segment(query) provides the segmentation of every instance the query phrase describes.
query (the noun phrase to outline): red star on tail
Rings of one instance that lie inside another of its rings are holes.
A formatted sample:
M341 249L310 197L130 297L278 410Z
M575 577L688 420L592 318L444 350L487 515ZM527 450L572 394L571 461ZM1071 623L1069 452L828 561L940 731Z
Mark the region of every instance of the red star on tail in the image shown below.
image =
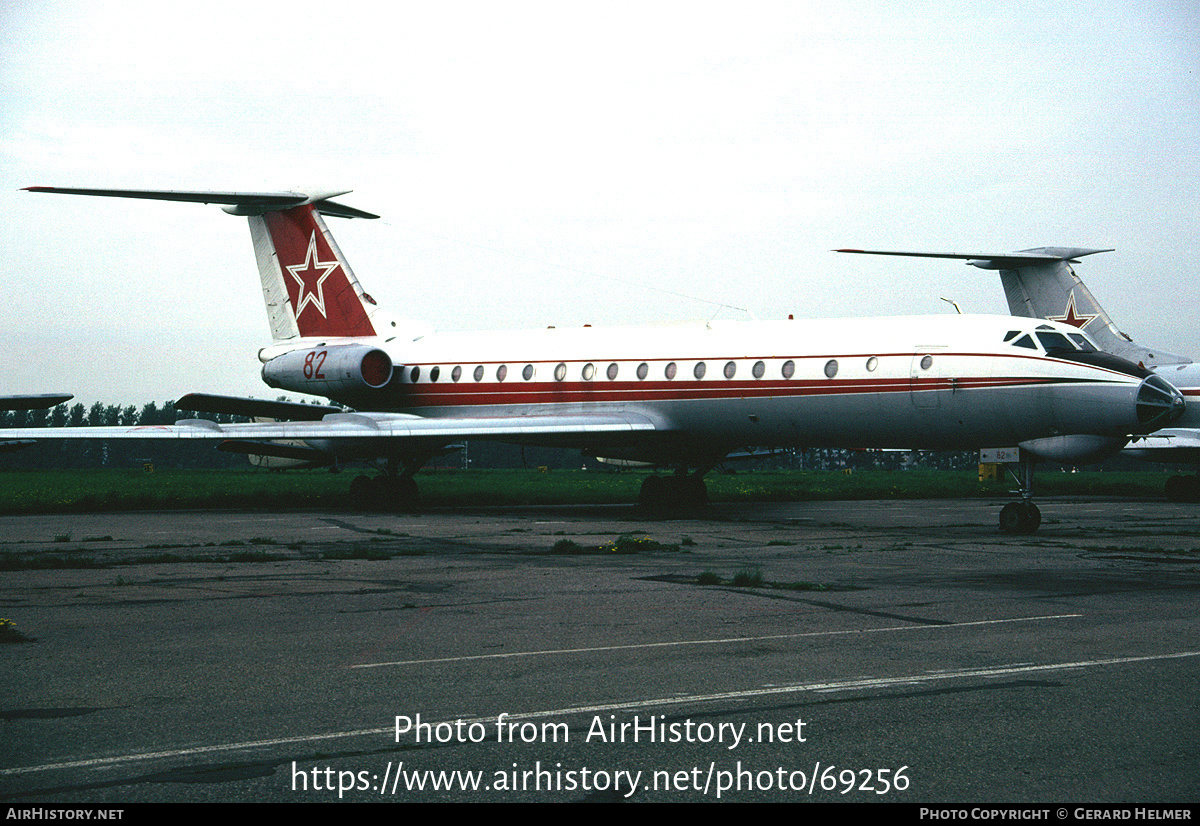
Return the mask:
M322 286L323 282L341 265L336 259L332 261L319 261L316 243L316 231L310 237L305 262L301 265L292 265L285 267L299 286L299 294L295 300L295 313L297 320L309 304L313 305L323 317L327 317Z

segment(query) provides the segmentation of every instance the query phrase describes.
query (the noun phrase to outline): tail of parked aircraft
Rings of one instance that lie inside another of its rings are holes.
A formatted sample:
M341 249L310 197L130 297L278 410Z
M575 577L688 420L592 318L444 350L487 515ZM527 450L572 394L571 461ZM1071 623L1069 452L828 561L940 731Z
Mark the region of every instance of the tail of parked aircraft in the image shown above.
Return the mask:
M367 337L377 335L371 316L376 309L375 300L363 290L325 224L316 205L308 204L280 211L273 211L248 217L273 339L278 342L300 337L325 336L348 337Z
M985 269L999 270L1010 311L1013 315L1059 321L1085 330L1104 350L1150 368L1171 364L1189 363L1191 359L1140 345L1119 329L1071 267L1080 257L1113 250L1045 247L1011 253L989 254L931 253L842 249L837 252L919 257L965 259L967 263Z
M377 307L375 300L362 288L322 218L323 214L349 218L378 218L374 215L330 200L347 192L305 194L292 192L272 193L167 191L28 187L27 191L221 204L226 212L248 218L273 340L278 344L309 337L356 338L399 334L397 321Z

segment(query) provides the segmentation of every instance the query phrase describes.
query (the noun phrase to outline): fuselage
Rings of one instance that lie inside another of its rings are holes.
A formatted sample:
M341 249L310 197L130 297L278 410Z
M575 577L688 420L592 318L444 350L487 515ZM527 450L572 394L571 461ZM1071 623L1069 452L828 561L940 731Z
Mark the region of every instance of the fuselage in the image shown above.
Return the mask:
M385 410L424 417L559 416L616 412L654 421L656 433L625 449L609 450L607 455L654 459L658 453L689 454L692 461L745 445L944 449L1007 445L1069 433L1121 437L1163 426L1138 406L1147 373L1126 362L1087 363L1083 352L1049 354L1032 336L1035 327L1078 336L1076 328L1004 316L939 316L745 322L719 322L621 328L594 327L503 332L433 333L414 340L371 340L393 360L392 378L381 388L343 394L338 400L361 410ZM603 451L606 446L580 437L568 443Z

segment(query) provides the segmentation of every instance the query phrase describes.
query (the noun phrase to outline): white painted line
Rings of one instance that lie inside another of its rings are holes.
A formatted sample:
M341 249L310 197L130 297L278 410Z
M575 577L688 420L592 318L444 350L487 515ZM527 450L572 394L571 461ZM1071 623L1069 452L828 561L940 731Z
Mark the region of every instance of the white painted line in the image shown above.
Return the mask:
M21 774L56 769L99 767L163 758L185 756L215 752L248 749L292 743L317 741L379 734L383 732L390 732L394 730L390 727L383 729L371 729L330 733L321 735L309 735L230 744L223 744L110 757L8 769L0 769L0 776Z
M507 722L599 712L649 708L751 698L791 693L866 689L919 684L949 679L988 678L1101 666L1184 658L1200 656L1200 651L1157 655L1111 658L1018 667L988 667L949 672L802 684L708 694L687 695L509 714L504 717ZM149 760L335 739L379 735L394 736L395 726L280 738L133 754L5 769L0 769L0 776L25 774L50 770L115 766ZM496 715L472 718L460 718L464 724L496 722Z
M349 665L353 669L389 667L522 657L556 655L699 645L710 645L830 636L916 630L964 628L995 624L1076 618L1084 616L1078 613L1074 614L1013 618L942 624L913 624L870 629L857 629L760 636L662 642L569 649L527 651L440 658Z

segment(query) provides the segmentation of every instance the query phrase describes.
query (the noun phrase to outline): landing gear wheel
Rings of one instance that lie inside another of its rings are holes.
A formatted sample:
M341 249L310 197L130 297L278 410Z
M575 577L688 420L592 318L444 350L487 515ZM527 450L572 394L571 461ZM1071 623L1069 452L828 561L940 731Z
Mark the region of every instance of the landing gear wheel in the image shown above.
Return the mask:
M1200 476L1192 476L1176 475L1167 480L1165 491L1167 499L1173 502L1195 502L1200 501Z
M696 475L663 477L655 475L649 477L643 482L638 499L640 504L657 509L684 509L701 507L707 504L707 488L702 478Z
M702 507L708 504L706 485L702 478L697 476L689 476L680 480L681 484L681 504L690 507Z
M381 510L401 510L410 509L416 506L418 497L418 490L415 480L410 477L402 477L385 475L374 478L373 504Z
M638 500L640 504L650 507L660 507L665 504L667 497L667 482L665 478L653 474L645 479L640 489Z
M1000 512L999 523L1001 532L1016 535L1033 534L1041 525L1041 513L1037 506L1031 502L1013 502L1005 506Z
M410 477L402 477L387 475L371 476L359 475L352 480L349 491L352 504L357 507L368 510L398 511L414 508L418 500L418 491L416 481Z
M403 507L407 509L414 509L418 506L419 500L419 491L416 481L410 477L399 479L399 501L403 503Z
M373 486L371 477L359 474L350 482L349 491L352 500L355 504L364 505L368 503L372 496Z
M1025 504L1027 515L1027 528L1026 533L1032 534L1037 531L1041 524L1042 520L1042 516L1039 508L1033 502L1029 502Z
M1010 462L1009 469L1018 483L1021 501L1009 503L1000 511L999 522L1000 532L1008 534L1033 534L1041 524L1041 512L1032 501L1034 469L1036 457L1024 448L1020 448L1018 467L1015 473Z

